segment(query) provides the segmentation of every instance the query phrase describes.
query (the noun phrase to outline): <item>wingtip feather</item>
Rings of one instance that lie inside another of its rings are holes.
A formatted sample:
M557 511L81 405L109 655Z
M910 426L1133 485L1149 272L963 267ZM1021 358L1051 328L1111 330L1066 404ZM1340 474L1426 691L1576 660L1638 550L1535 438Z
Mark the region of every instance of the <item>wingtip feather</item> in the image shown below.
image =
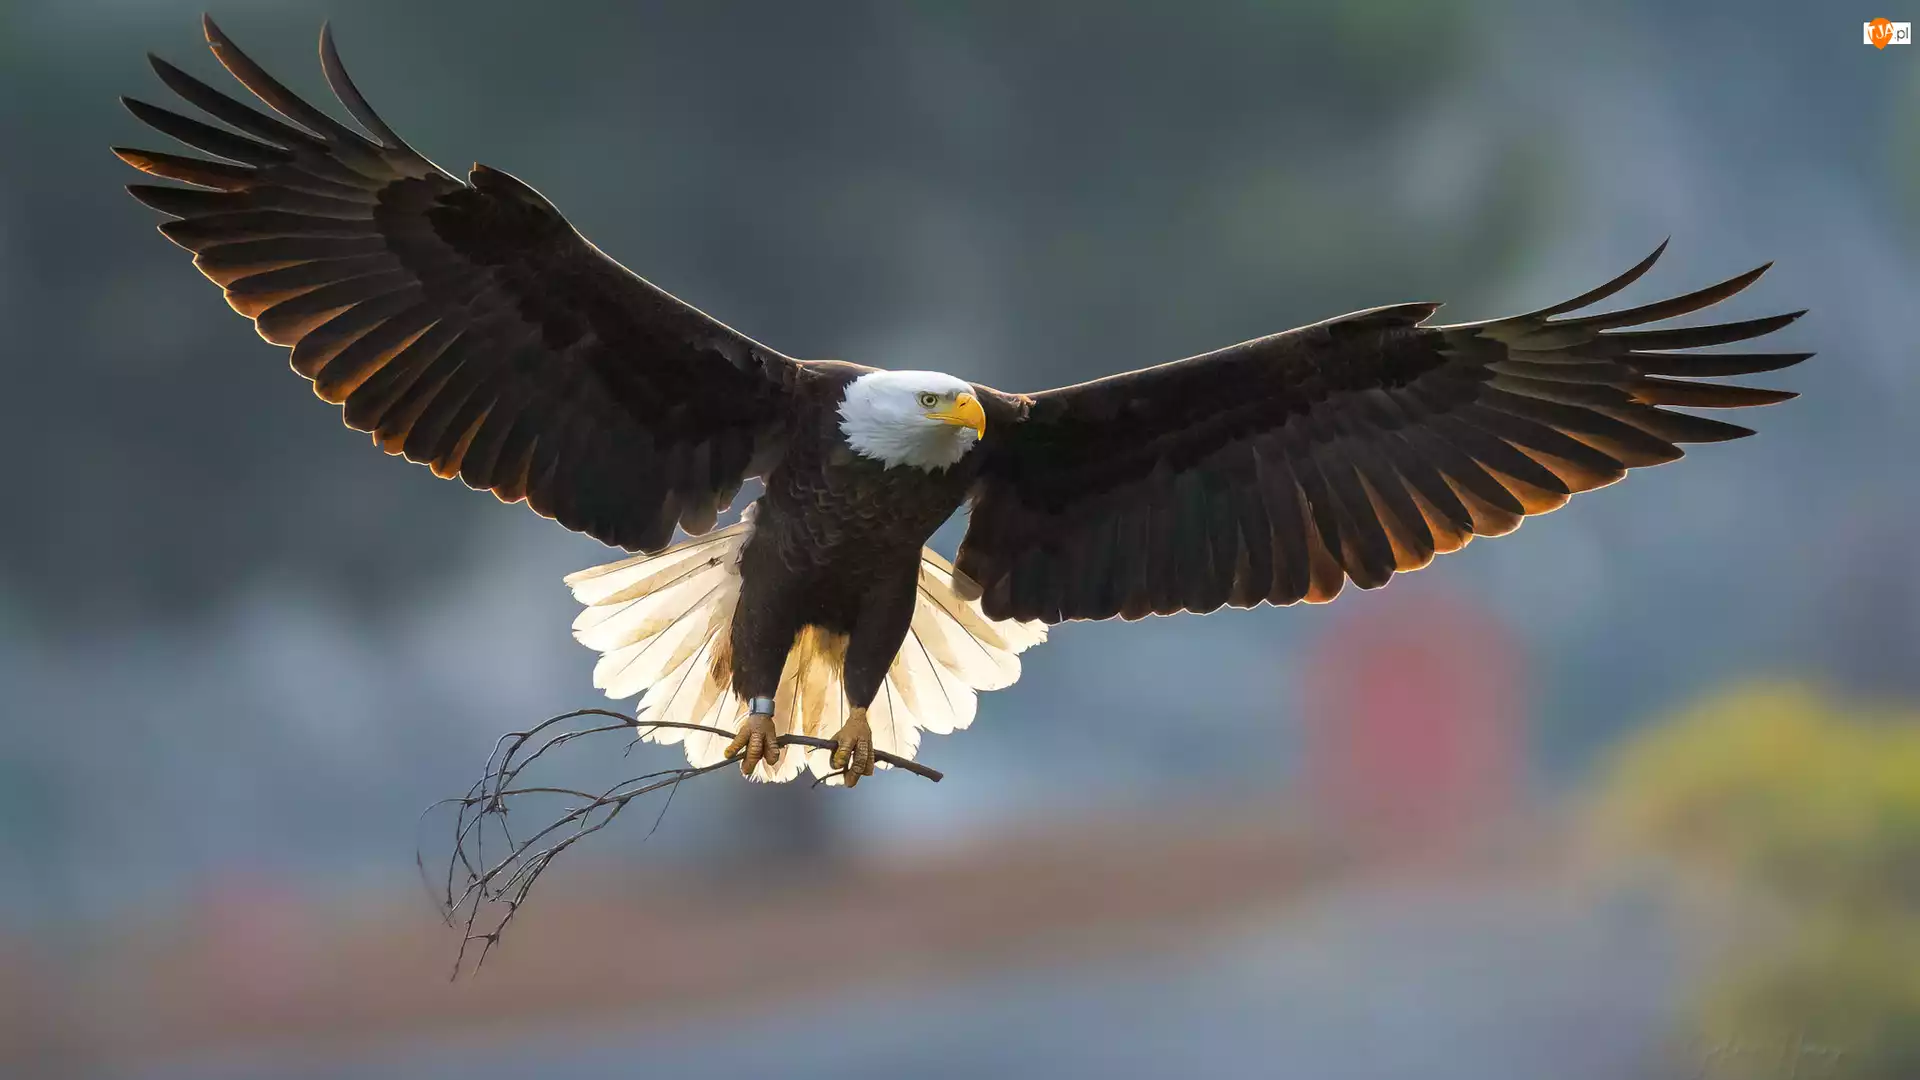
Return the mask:
M1620 275L1604 284L1572 299L1530 313L1522 318L1531 319L1545 319L1583 308L1611 296L1632 284L1645 274L1662 257L1672 239L1669 235L1649 255Z

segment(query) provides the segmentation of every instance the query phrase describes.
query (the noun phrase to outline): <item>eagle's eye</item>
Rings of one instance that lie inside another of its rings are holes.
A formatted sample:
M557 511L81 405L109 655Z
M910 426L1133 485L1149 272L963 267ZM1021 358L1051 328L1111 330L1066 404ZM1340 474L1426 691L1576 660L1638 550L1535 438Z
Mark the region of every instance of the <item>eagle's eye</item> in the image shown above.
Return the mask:
M924 408L931 408L937 405L939 399L937 395L930 392L923 392L918 395L919 405Z

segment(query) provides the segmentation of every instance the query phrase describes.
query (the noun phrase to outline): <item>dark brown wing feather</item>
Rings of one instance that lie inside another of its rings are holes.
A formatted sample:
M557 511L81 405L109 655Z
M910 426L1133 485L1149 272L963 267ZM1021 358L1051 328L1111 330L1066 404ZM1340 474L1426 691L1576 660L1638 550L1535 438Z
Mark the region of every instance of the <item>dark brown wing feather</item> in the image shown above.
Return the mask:
M292 348L292 365L386 451L430 466L617 546L654 551L670 542L675 525L704 532L747 476L766 471L779 451L789 388L801 367L661 291L596 250L539 193L504 173L477 164L464 184L419 155L375 115L343 70L330 35L322 30L322 65L331 88L371 139L304 102L249 60L208 20L206 35L219 62L278 116L242 104L156 57L152 65L169 88L227 129L129 99L135 117L219 161L139 150L114 151L137 169L196 187L132 185L135 197L175 219L161 227L269 341Z
M1650 268L1664 246L1624 275L1572 301L1513 318L1453 326L1425 326L1438 304L1407 304L1360 312L1165 365L1022 398L985 390L992 409L972 514L957 566L980 586L989 615L1051 622L1332 600L1347 579L1369 589L1480 536L1508 533L1528 515L1552 511L1574 494L1615 482L1630 468L1678 459L1679 444L1742 438L1751 430L1659 406L1725 408L1772 404L1793 394L1691 380L1772 370L1800 362L1811 353L1697 354L1670 351L1758 338L1792 322L1799 313L1701 327L1622 330L1696 311L1734 295L1758 278L1766 266L1681 297L1611 313L1559 318L1618 292Z

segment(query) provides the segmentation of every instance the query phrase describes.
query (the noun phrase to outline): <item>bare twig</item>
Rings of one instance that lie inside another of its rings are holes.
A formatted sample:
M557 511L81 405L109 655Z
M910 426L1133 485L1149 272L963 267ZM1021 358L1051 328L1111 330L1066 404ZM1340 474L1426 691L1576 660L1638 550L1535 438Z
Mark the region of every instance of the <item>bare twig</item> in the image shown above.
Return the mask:
M457 978L471 945L481 943L476 972L526 900L535 882L555 858L578 842L610 825L634 800L665 791L661 809L646 837L659 828L680 782L738 763L743 751L710 765L669 768L631 777L599 792L520 781L525 770L550 752L585 737L617 731L634 733L636 742L658 728L675 728L732 738L735 733L705 725L660 721L641 721L630 715L598 708L578 710L550 718L525 731L510 732L496 741L481 778L461 797L442 800L423 810L422 818L440 807L456 807L452 848L444 879L437 885L428 878L423 852L415 856L422 878L448 925L462 927L464 934L453 971ZM507 823L511 804L545 796L571 800L557 816L530 834L516 837ZM944 778L940 771L884 751L875 752L876 760L937 782ZM777 745L834 750L834 740L787 733L776 740ZM553 731L558 726L582 717L599 717L618 722ZM501 912L489 931L477 931L484 912ZM491 827L500 839L490 859L486 837Z

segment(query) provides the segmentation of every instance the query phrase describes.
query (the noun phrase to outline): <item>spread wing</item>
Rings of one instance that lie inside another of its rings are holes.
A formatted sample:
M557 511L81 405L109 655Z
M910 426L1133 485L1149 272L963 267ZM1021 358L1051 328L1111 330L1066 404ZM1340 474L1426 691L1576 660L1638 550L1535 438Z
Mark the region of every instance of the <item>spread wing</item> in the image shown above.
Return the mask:
M1677 459L1681 443L1721 441L1753 434L1746 428L1664 407L1728 408L1771 404L1795 395L1696 380L1774 370L1805 360L1806 353L1699 353L1679 351L1752 339L1784 327L1801 313L1689 328L1632 329L1711 306L1750 285L1767 267L1674 299L1605 314L1559 317L1608 297L1644 274L1664 246L1626 274L1580 297L1527 315L1455 326L1425 326L1438 304L1407 304L1356 313L1173 363L1003 402L1014 421L989 425L969 528L956 564L982 588L986 612L997 619L1095 619L1331 600L1347 579L1371 589L1481 535L1499 535L1635 468Z
M322 32L321 53L326 80L366 135L299 99L242 54L209 19L206 35L218 61L278 117L240 103L156 57L152 64L166 85L225 129L129 98L135 117L211 158L115 148L136 169L194 186L131 185L137 199L176 219L161 226L268 341L292 348L291 365L383 449L463 480L619 547L656 550L670 542L674 526L704 532L746 477L765 471L776 456L797 362L744 337L631 273L586 241L538 192L506 174L477 164L463 183L415 152L372 111L341 66L329 33Z

